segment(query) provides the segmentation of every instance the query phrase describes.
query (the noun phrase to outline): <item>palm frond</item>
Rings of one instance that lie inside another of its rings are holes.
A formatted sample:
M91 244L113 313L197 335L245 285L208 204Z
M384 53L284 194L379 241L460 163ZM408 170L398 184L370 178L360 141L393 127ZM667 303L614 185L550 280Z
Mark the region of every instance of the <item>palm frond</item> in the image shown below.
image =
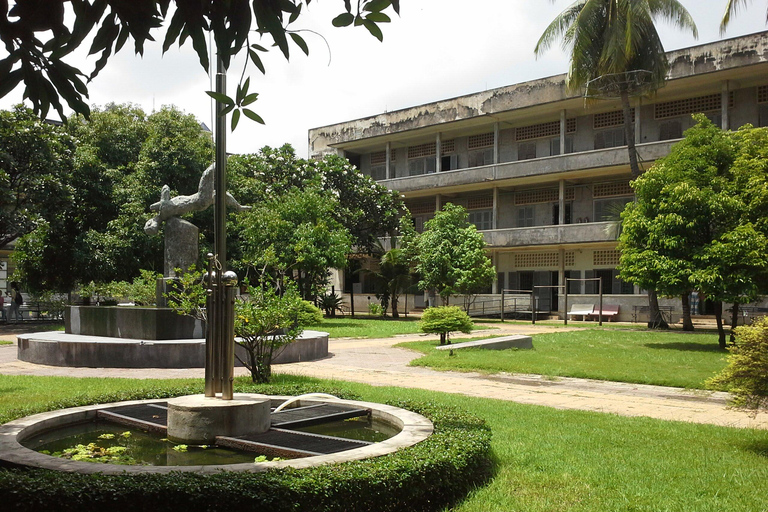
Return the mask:
M735 15L738 10L740 6L746 6L750 0L727 0L726 8L720 24L720 34L723 35L730 21L732 15ZM768 13L767 15L767 23L768 21Z

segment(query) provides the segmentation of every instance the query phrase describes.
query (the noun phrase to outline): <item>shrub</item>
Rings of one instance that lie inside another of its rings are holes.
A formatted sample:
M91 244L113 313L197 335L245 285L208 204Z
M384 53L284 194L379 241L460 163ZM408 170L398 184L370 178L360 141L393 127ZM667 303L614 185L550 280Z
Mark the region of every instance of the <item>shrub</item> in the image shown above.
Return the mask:
M456 306L441 306L439 307L429 308L423 313L420 325L421 332L430 333L440 333L440 344L450 343L450 332L461 331L459 332L470 333L473 327L473 323L465 311Z
M297 312L297 320L300 325L307 326L312 326L321 324L324 318L321 310L310 302L303 299L299 305L298 303Z
M323 295L319 299L319 305L322 310L324 310L326 317L336 317L336 311L343 312L342 306L343 304L343 298L334 292Z
M381 316L383 313L383 308L381 304L373 303L369 303L368 306L369 314L373 315L374 316Z
M768 405L768 318L764 317L749 326L743 326L735 328L736 340L735 345L729 348L728 364L721 373L706 382L708 386L718 389L728 389L734 396L733 404L739 407L750 409L757 409L764 405Z
M331 512L357 510L389 512L394 511L436 511L455 503L475 487L487 481L492 473L490 446L491 433L483 420L461 411L430 403L392 402L393 405L420 413L432 420L435 427L434 434L419 444L382 457L303 469L286 469L257 473L237 473L223 472L211 474L185 473L132 475L76 474L40 470L0 469L0 488L4 509L22 512L51 510L81 512L108 510L114 512L145 510L160 511L192 510L211 511L225 508L234 510L307 511L321 510ZM259 387L258 392L286 392L268 387Z

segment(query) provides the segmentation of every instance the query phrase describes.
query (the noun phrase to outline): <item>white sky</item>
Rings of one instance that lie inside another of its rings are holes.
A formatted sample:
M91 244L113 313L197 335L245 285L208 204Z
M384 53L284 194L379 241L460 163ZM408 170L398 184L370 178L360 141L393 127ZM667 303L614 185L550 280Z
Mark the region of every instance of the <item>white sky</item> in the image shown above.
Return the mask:
M566 72L568 60L557 46L537 60L533 54L534 45L549 22L573 0L518 0L401 0L401 16L383 27L384 43L380 43L362 27L334 28L329 21L343 9L341 0L315 0L294 26L322 32L330 46L330 55L322 38L309 33L302 34L310 47L309 58L293 45L291 62L286 62L277 48L265 57L266 77L251 64L251 92L260 92L259 100L251 106L267 121L265 127L243 118L234 134L228 136L228 152L241 153L254 152L265 145L278 146L289 141L300 156L306 157L308 129ZM90 85L90 104L103 105L109 102L139 104L147 113L166 104L174 104L212 127L210 102L204 91L212 88L189 43L181 50L173 48L163 57L160 44L147 45L143 59L133 55L130 41ZM698 40L667 25L658 26L666 51L766 30L766 2L759 0L739 12L722 38L717 31L726 0L681 0L693 16L699 31ZM233 64L227 77L231 96L242 71L242 62ZM21 86L0 101L0 108L7 108L22 99ZM70 62L90 73L95 57Z

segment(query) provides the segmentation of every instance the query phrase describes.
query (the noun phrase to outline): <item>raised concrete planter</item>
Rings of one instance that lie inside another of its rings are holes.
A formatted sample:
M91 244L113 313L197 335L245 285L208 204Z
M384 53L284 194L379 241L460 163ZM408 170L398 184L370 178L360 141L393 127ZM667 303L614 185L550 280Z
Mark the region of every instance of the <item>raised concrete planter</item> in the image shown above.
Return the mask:
M533 349L532 337L523 335L513 335L502 337L471 341L447 345L441 345L436 347L437 350L454 350L464 348L480 348L494 350L501 350L510 348L529 349Z
M152 340L78 335L59 332L43 332L18 335L18 360L54 366L76 367L131 368L203 368L205 364L205 339ZM297 340L279 350L273 358L275 364L317 360L328 356L328 333L305 330ZM245 350L236 345L236 353L245 358Z
M245 471L258 472L285 467L301 468L369 458L389 454L415 444L429 437L433 431L433 424L427 418L407 410L378 403L345 400L313 399L303 399L298 402L299 407L320 403L328 403L356 408L370 408L374 417L400 428L400 433L384 441L366 446L332 454L270 462L193 466L140 466L101 464L63 459L39 453L22 445L23 441L43 431L95 419L99 409L147 403L160 403L166 401L154 399L77 407L43 413L19 419L0 426L0 466L13 467L30 467L69 472L114 474L133 473L163 473L180 472L219 473L223 471ZM271 397L273 407L291 397Z
M205 338L205 326L203 322L191 317L179 315L169 308L164 308L129 306L67 306L65 313L65 332L69 334L134 339L157 340L200 339Z
M266 395L237 393L231 401L200 395L190 395L169 399L167 403L167 437L174 442L193 444L215 444L217 436L237 437L249 434L266 432L271 427L270 409L271 401Z

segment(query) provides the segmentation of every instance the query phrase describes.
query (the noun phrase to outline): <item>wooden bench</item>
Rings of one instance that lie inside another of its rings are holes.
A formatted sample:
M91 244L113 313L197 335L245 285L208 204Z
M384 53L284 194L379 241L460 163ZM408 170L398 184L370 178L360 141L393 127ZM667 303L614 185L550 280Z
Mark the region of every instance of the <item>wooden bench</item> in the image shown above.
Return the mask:
M582 320L586 320L587 316L591 315L594 310L594 304L573 304L570 311L566 314L569 316L582 316Z
M610 321L614 319L618 315L619 311L619 305L603 305L602 315L603 319L607 319ZM587 315L591 318L593 316L595 320L599 319L600 312L599 307L595 307L591 315Z

